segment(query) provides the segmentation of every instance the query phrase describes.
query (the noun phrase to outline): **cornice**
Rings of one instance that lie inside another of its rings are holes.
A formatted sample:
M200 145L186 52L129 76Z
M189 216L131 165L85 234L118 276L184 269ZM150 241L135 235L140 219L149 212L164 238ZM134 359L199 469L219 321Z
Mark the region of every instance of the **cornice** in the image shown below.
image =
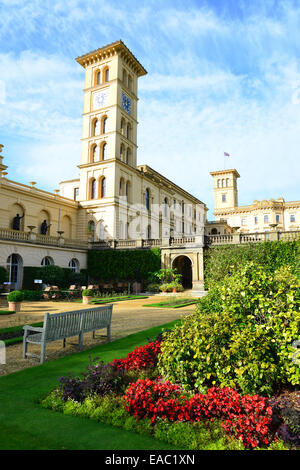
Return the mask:
M118 54L121 56L125 63L133 69L138 77L148 74L146 70L127 47L121 40L115 42L85 54L74 59L81 65L85 68L90 65Z

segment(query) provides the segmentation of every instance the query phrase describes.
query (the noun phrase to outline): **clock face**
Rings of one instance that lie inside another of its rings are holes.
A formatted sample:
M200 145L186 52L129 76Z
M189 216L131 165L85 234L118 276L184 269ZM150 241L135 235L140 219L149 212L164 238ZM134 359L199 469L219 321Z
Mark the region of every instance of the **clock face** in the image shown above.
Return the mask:
M131 100L123 91L122 93L122 108L129 114L131 114Z
M93 96L93 110L98 109L106 106L108 102L108 91L99 91L101 92L94 93Z

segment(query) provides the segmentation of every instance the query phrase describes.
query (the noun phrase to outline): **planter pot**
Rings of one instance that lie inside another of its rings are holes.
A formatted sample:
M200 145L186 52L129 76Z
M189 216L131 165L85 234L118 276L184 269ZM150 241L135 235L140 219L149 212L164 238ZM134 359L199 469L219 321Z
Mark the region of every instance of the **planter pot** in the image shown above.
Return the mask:
M177 293L177 292L176 288L173 288L172 291L173 293Z
M82 303L85 304L90 304L90 302L92 298L92 296L82 296Z
M21 302L8 302L9 306L9 311L15 311L16 313L20 311L21 309Z

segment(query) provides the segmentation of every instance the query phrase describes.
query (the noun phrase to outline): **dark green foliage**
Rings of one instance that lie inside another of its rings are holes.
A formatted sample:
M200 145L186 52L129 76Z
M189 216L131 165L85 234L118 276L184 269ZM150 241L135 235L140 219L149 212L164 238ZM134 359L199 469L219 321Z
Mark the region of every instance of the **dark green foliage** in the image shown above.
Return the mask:
M271 275L260 266L250 263L221 283L216 283L205 298L199 301L197 312L183 319L181 325L176 326L172 332L168 334L162 344L162 353L159 360L159 368L161 375L166 376L173 382L179 381L188 388L198 387L200 391L212 385L238 387L243 393L250 394L258 393L269 396L283 386L300 386L300 367L292 361L294 350L291 344L300 338L300 319L299 306L300 300L299 281L293 273L291 267L283 267Z
M57 285L62 288L68 288L71 284L87 285L88 281L88 277L87 270L83 269L78 273L74 273L68 268L63 268L56 266L51 265L44 267L32 267L24 266L23 289L27 290L31 290L36 289L37 286L33 283L35 279L40 279L46 284ZM55 275L57 272L57 281Z
M6 269L4 267L0 266L0 284L2 284L8 280L8 273Z
M210 288L213 283L223 280L229 273L233 273L240 268L244 266L247 262L252 261L264 267L265 270L272 272L284 265L291 265L295 273L299 269L300 241L276 241L259 243L255 243L243 245L229 245L207 248L204 253L205 284L206 288Z
M144 281L149 278L150 273L159 270L161 266L161 254L159 248L148 250L104 250L100 251L92 250L88 251L88 270L91 277L92 278L97 281L110 281L114 280L127 281L135 281L137 276Z
M8 302L22 302L24 299L24 295L22 291L17 290L9 293L7 297Z
M38 301L43 299L42 291L40 290L22 290L22 292L24 296L24 300L31 301Z

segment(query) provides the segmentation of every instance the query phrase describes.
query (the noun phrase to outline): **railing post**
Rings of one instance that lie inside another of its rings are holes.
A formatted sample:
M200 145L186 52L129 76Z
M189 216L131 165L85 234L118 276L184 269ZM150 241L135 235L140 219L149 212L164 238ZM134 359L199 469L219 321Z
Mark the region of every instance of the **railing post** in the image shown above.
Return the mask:
M240 242L240 233L233 233L232 236L232 243L235 244L239 244Z

